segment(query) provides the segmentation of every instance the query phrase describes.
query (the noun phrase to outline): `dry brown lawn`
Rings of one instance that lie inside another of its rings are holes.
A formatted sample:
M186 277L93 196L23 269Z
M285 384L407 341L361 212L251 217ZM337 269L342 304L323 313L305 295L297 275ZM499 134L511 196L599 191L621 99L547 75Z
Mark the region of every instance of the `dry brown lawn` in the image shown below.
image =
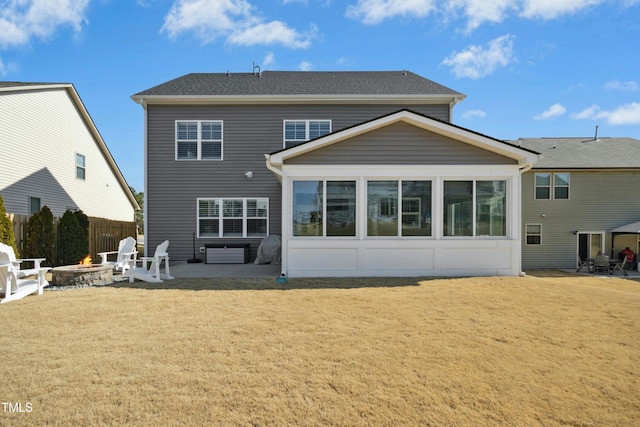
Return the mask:
M629 280L557 274L536 273L520 278L291 280L284 286L270 280L175 280L156 287L141 283L46 293L0 306L0 425L138 425L142 426L267 425L584 426L631 426L640 424L640 283ZM15 414L16 402L24 412Z

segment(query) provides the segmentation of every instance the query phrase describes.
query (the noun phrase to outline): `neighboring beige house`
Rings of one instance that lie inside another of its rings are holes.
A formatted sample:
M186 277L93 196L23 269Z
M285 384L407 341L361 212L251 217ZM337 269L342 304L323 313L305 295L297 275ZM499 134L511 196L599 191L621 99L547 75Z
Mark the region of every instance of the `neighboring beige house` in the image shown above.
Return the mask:
M533 168L522 176L522 268L575 268L578 256L584 259L595 256L599 251L617 258L621 250L628 246L638 254L640 250L640 229L632 225L640 220L640 140L630 138L584 138L522 138L510 143L540 153L540 159Z
M0 170L0 193L3 197L7 212L22 215L30 215L46 205L55 216L61 216L67 209L83 211L86 215L120 221L134 221L139 206L73 85L66 83L30 83L0 82L0 143L3 161Z

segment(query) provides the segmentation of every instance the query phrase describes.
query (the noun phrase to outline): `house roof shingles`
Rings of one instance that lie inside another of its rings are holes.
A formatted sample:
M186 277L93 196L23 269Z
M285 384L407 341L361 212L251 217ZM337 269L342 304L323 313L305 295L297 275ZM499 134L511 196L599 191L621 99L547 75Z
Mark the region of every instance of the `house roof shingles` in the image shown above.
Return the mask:
M260 74L248 73L191 73L164 83L133 95L133 97L150 96L260 96L305 95L438 95L463 98L464 95L418 75L407 71L341 72L306 72L284 71L265 71Z
M640 168L640 140L622 137L601 137L597 140L592 137L583 138L522 138L510 142L521 147L536 151L542 155L534 166L534 169L620 169L628 168L635 169Z

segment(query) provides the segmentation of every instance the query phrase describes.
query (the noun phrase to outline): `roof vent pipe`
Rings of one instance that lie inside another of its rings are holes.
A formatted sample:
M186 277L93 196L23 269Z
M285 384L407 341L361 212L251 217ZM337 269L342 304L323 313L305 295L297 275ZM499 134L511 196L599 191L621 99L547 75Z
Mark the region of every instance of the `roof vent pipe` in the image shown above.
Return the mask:
M595 127L595 132L594 141L599 141L598 134L598 130L599 126L597 124Z

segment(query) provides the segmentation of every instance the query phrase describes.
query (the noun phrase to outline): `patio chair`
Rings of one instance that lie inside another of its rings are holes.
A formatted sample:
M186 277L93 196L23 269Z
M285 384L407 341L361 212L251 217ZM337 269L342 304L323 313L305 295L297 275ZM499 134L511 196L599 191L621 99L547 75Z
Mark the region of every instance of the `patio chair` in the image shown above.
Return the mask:
M578 254L577 257L577 267L576 272L580 272L583 267L586 267L588 272L592 272L592 260L583 260Z
M616 270L620 270L626 277L628 275L624 268L628 261L626 256L623 256L622 259L615 263L611 274L614 274Z
M37 273L35 279L24 279L18 278L18 270L14 269L10 261L10 255L6 252L0 252L0 292L4 297L0 300L0 304L23 298L28 295L33 294L43 295L43 288L49 284L45 279L45 275L49 268L40 268Z
M101 252L97 254L101 257L101 265L113 265L115 271L119 271L124 275L130 267L137 256L136 241L133 237L128 237L119 241L119 246L118 251ZM117 254L115 261L109 261L107 256Z
M16 272L17 279L27 278L26 277L38 274L41 268L40 264L46 260L46 258L25 258L17 259L14 250L12 246L0 242L0 252L6 253L9 259L7 263L11 264L11 269ZM33 268L22 268L21 264L24 262L33 262Z
M592 274L593 273L594 274L599 271L605 270L609 276L610 272L610 269L609 256L605 255L598 255L594 258Z
M160 283L164 281L162 279L170 280L174 278L170 275L169 260L169 256L167 252L169 241L166 240L157 246L153 257L142 257L137 260L130 261L129 281L132 282L136 279L154 283ZM161 275L160 271L161 265L164 260L165 273ZM140 262L140 266L136 265Z

